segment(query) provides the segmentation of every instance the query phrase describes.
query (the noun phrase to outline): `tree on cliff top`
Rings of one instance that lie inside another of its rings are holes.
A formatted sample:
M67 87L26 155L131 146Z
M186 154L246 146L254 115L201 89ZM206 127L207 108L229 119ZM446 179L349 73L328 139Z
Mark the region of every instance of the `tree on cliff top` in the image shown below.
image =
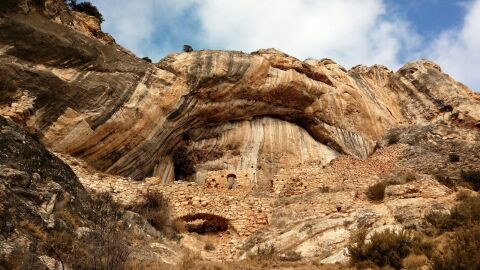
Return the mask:
M99 11L96 6L94 6L91 2L87 1L79 3L77 3L77 0L69 0L68 5L71 9L76 11L81 12L94 17L98 19L101 24L104 21L103 16Z

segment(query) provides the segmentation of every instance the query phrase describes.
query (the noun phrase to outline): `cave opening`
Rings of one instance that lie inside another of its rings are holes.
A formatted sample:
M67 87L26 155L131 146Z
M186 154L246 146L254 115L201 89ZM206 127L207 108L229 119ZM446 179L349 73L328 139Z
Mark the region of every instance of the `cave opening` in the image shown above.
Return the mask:
M189 155L187 147L183 145L181 145L173 152L173 156L172 157L174 165L174 169L175 181L183 180L184 181L188 181L191 176L195 174L195 171L194 162Z
M198 213L196 214L190 214L182 217L179 219L185 223L185 227L188 232L200 234L202 235L207 234L215 234L227 231L230 227L229 221L225 218L217 215L206 213Z

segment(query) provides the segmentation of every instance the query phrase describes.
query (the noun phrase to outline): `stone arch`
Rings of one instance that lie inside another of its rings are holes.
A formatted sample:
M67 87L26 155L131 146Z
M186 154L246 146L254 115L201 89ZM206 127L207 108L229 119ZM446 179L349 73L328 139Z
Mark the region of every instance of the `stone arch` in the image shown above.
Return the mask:
M194 232L200 234L211 234L224 232L230 229L234 230L234 229L227 218L218 215L207 213L198 213L194 214L188 214L177 219L184 222L187 232Z

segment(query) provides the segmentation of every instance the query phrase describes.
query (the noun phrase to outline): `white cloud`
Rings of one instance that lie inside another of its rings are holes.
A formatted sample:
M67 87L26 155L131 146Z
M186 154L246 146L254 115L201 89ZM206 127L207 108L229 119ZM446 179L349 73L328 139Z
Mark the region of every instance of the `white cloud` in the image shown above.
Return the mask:
M333 1L293 0L248 0L236 1L214 0L199 1L198 15L203 31L202 36L206 45L212 48L220 48L251 51L261 48L274 47L289 54L302 59L309 57L319 58L328 57L348 67L358 64L370 64L381 63L393 68L399 67L399 55L412 49L419 43L418 35L409 30L408 24L391 14L386 19L386 8L382 0L339 0Z
M444 71L452 75L457 80L462 82L471 87L476 91L480 91L480 4L480 0L476 0L466 7L468 11L465 17L463 26L459 29L453 29L443 32L432 44L425 54L431 59L440 65Z
M397 18L391 13L386 17L386 7L382 0L241 0L186 0L182 1L166 0L144 0L140 1L122 0L92 0L100 9L106 19L103 25L104 29L112 34L120 44L132 50L140 56L149 55L155 59L172 51L178 51L183 43L196 42L198 46L209 49L230 49L250 52L262 48L274 47L289 54L302 59L309 57L319 58L328 57L348 67L358 64L371 64L380 63L396 69L401 64L399 55L414 48L418 43L418 36L409 29L408 23ZM185 10L193 7L194 11L190 15L198 22L197 29L186 29L192 26L185 25ZM181 41L168 39L182 37ZM162 40L162 31L166 34Z
M177 28L181 28L181 17L184 11L194 3L194 0L171 1L163 0L143 0L139 1L123 0L91 0L99 8L105 19L102 28L113 36L119 44L132 51L141 57L148 56L155 60L181 47L177 45L173 49L174 42L169 40ZM175 38L182 38L178 34Z

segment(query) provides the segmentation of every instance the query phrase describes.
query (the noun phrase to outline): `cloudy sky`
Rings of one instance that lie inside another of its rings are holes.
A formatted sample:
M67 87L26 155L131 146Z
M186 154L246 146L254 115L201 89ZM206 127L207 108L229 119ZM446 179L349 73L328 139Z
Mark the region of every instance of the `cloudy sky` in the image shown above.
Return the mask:
M104 16L103 30L113 35L118 43L129 49L141 57L148 56L155 62L170 53L180 51L183 44L190 44L196 49L225 49L249 52L264 48L276 48L302 60L306 58L330 58L347 68L360 64L383 64L395 70L407 62L422 58L427 58L441 65L444 71L450 74L476 91L480 91L480 0L269 0L92 0Z

